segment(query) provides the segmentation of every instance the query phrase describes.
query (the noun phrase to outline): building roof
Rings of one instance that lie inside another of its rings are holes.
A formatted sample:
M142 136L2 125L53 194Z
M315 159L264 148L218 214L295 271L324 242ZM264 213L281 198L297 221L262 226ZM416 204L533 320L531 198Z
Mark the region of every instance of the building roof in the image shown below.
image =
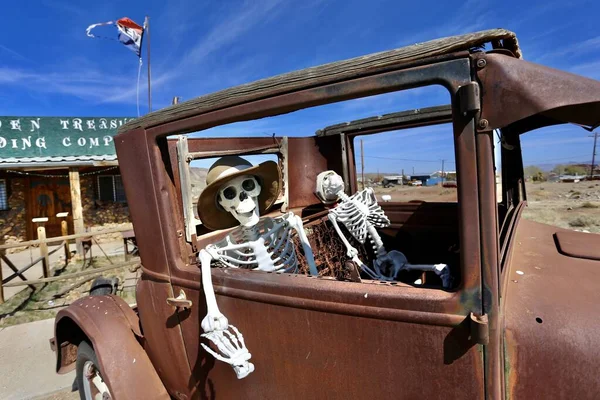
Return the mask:
M91 155L89 156L67 156L45 157L18 157L0 158L0 168L15 167L40 166L47 164L54 164L58 163L72 165L81 165L79 166L87 165L91 166L95 165L112 164L116 164L117 156L115 155Z

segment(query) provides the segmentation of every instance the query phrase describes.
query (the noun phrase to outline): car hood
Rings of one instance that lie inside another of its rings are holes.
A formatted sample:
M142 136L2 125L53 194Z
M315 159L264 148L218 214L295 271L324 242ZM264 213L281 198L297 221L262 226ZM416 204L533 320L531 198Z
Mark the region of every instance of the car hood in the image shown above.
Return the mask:
M600 261L564 254L560 248L556 233L567 235L570 231L521 219L517 230L512 256L505 272L508 280L503 298L505 329L505 379L508 398L594 398L600 391L600 380L596 377L600 368ZM600 248L600 234L585 238L589 246Z

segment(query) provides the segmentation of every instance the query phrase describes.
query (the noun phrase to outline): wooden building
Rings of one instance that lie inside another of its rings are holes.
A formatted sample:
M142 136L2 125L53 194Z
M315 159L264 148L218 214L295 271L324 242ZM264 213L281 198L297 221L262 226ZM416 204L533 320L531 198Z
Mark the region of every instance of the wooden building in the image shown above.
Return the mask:
M79 233L98 226L129 223L129 215L121 180L114 144L114 137L119 126L132 118L114 117L85 118L71 117L0 117L0 243L15 242L34 239L36 234L32 218L47 217L46 229L48 237L60 236L60 219L56 217L57 213L68 212L69 233Z

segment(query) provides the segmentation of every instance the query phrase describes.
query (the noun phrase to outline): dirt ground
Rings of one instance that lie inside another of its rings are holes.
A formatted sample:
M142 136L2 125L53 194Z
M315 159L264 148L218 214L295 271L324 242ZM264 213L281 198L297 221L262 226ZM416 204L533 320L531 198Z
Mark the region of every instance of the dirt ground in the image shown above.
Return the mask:
M413 200L422 200L428 202L457 202L457 188L446 188L439 186L395 186L387 188L383 188L382 186L375 186L374 190L380 203L382 200L381 195L391 195L391 202L407 202Z
M545 182L541 183L527 182L526 187L528 202L528 206L524 211L523 217L535 221L563 228L591 232L600 233L600 182L583 181L575 183ZM382 201L381 196L385 194L390 195L393 201L407 202L413 200L422 200L432 202L454 202L457 198L457 189L437 186L420 187L398 186L387 188L376 186L375 190L378 200Z
M600 183L596 181L583 181L576 183L561 183L557 182L531 183L527 184L528 207L524 210L524 218L547 224L564 228L596 233L600 233Z
M73 391L69 388L50 394L39 397L34 398L33 400L80 400L79 391Z
M44 319L53 318L60 309L64 308L77 299L88 295L93 279L99 275L90 275L86 277L78 277L41 284L36 284L36 291L26 288L0 305L0 328L13 325ZM130 303L135 302L135 287L139 270L133 265L105 271L101 274L104 278L117 277L119 281L117 294ZM51 271L51 276L64 275L106 267L123 263L123 256L116 257L95 257L90 264L88 261L84 267L82 260L73 260L66 266L62 263L57 263ZM131 257L130 262L140 261L138 257Z

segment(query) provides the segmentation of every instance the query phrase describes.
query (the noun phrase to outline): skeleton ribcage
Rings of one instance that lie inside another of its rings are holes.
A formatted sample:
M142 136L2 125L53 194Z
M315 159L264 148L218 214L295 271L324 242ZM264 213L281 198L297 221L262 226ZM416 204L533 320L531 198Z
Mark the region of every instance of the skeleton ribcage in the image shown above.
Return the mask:
M288 220L284 217L277 218L263 218L253 227L241 227L234 230L224 239L214 244L209 246L209 251L216 261L227 267L264 270L282 272L295 270L297 266L296 254L292 239L292 232Z
M367 227L367 220L374 228L383 228L389 226L390 222L386 215L377 202L376 198L372 190L366 189L352 195L339 203L331 212L335 214L339 222L342 223L359 242L365 243L368 234ZM368 212L365 214L359 205L367 206Z

